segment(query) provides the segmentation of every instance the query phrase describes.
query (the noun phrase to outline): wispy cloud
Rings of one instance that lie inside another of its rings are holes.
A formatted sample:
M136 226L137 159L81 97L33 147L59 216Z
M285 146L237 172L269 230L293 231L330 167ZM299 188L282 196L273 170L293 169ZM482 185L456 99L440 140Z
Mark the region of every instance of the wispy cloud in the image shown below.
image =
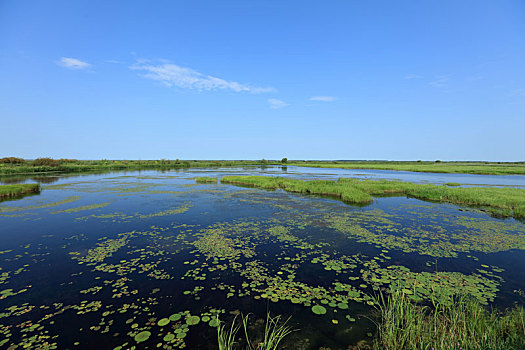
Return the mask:
M423 76L415 74L408 74L406 75L402 78L408 80L417 79L422 79L423 77Z
M430 82L429 81L429 85L434 87L438 87L438 88L447 86L450 79L450 75L440 75L436 77L436 79Z
M170 63L161 63L155 64L142 61L130 66L130 69L139 71L142 77L158 81L169 87L174 86L187 89L200 90L230 90L236 92L261 93L276 91L274 88L264 87L257 87L215 77L210 75L206 75L189 68L183 67Z
M525 96L525 89L516 89L518 90L514 90L512 94L514 95L521 96Z
M87 69L91 67L91 64L88 63L84 61L78 59L67 57L62 57L58 62L59 65L69 69L81 70L82 69Z
M277 109L285 107L289 105L285 102L281 100L272 98L270 99L268 99L268 101L270 108L275 109Z
M333 96L314 96L309 98L310 101L330 102L337 100L337 98Z

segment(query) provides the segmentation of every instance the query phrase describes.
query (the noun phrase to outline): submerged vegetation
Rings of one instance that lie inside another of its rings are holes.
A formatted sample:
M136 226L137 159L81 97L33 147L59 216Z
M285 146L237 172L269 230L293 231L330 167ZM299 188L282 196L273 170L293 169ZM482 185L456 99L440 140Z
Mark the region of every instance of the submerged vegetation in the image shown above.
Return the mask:
M7 199L18 198L28 194L34 194L40 192L40 184L17 184L15 185L0 185L0 201Z
M380 319L378 326L378 333L374 348L381 350L403 350L407 349L420 350L465 350L484 349L497 350L522 349L525 344L525 312L522 306L516 306L503 312L487 308L468 296L457 296L452 302L448 299L443 299L438 295L433 297L431 305L424 306L414 303L404 291L397 291L386 297L381 296L378 308Z
M361 180L349 178L341 178L336 181L326 180L319 180L305 181L278 177L258 176L226 176L221 179L222 183L245 185L268 189L282 189L286 191L310 194L336 196L349 203L358 204L367 204L373 201L372 196L408 196L423 200L481 207L495 215L520 219L525 218L525 189L484 187L454 187L424 184L418 184L399 181L377 180Z

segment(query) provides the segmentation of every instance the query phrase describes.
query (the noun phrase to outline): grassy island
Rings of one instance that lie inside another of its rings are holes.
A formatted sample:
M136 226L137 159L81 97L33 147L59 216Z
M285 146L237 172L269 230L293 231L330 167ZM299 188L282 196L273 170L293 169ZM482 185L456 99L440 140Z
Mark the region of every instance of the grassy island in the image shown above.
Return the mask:
M39 193L40 191L40 184L17 184L15 185L0 185L0 201L13 198L19 198L23 196L28 194Z
M525 219L525 189L486 187L452 187L445 185L417 184L399 181L377 180L361 180L349 178L341 178L336 181L320 180L305 181L278 177L258 176L226 176L221 179L222 183L245 185L268 189L282 189L286 191L309 194L335 196L348 203L357 204L367 204L373 201L373 197L388 196L408 196L423 200L456 204L461 205L481 207L495 215Z

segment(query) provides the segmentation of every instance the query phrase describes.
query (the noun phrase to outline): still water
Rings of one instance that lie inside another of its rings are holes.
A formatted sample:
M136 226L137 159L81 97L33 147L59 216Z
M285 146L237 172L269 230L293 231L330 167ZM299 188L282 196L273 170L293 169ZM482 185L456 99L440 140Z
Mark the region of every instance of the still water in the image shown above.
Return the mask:
M260 336L266 314L281 315L296 330L283 345L288 349L342 349L373 339L374 301L380 291L409 290L415 300L426 301L433 291L468 293L485 303L504 308L523 300L517 291L525 289L525 224L511 219L495 219L481 211L399 197L377 198L372 205L361 207L348 205L333 199L219 184L196 184L194 178L199 176L254 175L290 176L304 179L319 178L358 177L399 179L416 182L478 184L517 186L525 185L512 177L416 173L288 167L236 168L122 172L44 178L42 194L0 204L0 348L121 349L163 348L216 349L217 320L229 324L237 314L250 315L250 331L254 341Z

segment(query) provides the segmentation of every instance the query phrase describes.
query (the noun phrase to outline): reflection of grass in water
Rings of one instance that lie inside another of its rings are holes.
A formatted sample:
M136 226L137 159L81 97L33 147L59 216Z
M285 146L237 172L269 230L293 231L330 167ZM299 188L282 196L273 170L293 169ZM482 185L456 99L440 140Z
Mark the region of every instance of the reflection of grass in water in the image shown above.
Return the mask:
M461 188L424 184L418 184L398 181L376 180L362 180L347 178L341 178L336 181L322 180L305 181L285 178L262 176L227 176L222 178L220 182L227 183L254 186L267 189L281 189L292 192L336 196L349 203L362 204L370 203L373 196L411 196L423 200L484 207L493 214L518 218L525 218L525 189L507 188L467 187Z
M422 306L411 302L407 294L402 291L396 291L388 297L380 299L379 308L381 320L378 325L378 337L375 344L377 349L391 350L420 349L448 350L453 349L520 349L525 343L525 312L523 307L515 307L502 313L484 308L479 302L466 296L460 296L450 303L449 298L443 299L439 296L434 296L431 307Z
M53 214L66 213L74 213L82 211L89 210L104 208L110 204L110 202L106 202L104 203L94 204L77 207L53 212Z

